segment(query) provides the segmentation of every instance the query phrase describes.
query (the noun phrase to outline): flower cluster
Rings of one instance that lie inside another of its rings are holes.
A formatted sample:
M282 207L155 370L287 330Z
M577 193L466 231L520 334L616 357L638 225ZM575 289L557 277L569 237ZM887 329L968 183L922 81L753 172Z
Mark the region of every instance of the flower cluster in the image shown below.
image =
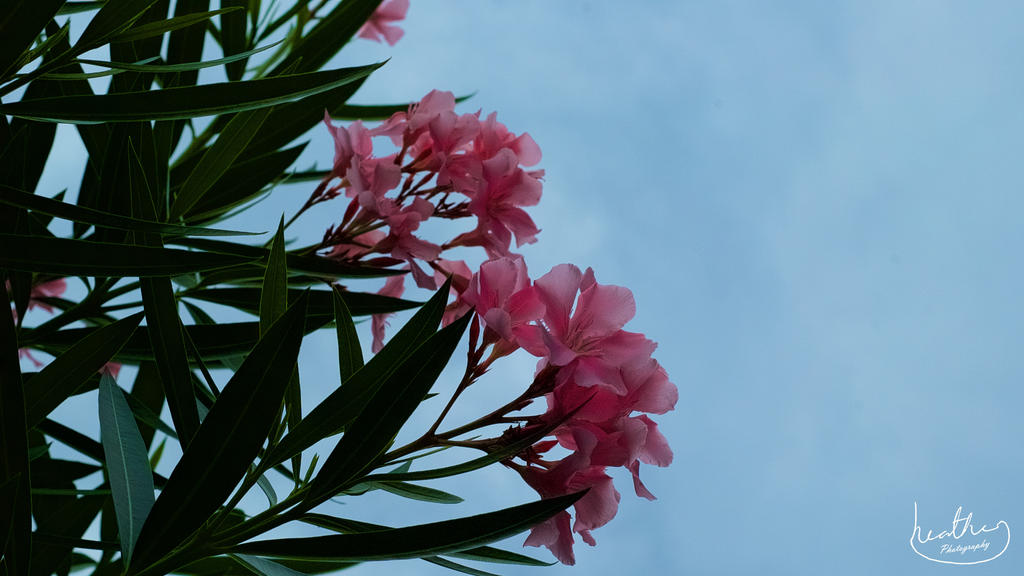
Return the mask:
M543 384L530 390L526 396L545 396L549 409L527 426L511 429L504 438L510 442L539 426L554 427L554 439L542 441L517 456L523 462L507 461L542 497L552 497L590 489L575 505L575 523L570 526L570 515L565 511L535 527L525 544L548 547L562 563L574 564L574 532L590 545L595 543L590 531L607 523L615 516L620 497L605 469L609 467L625 467L632 473L636 495L651 499L655 498L639 479L640 463L667 467L673 455L656 423L644 413L662 414L673 409L679 394L662 367L650 356L656 345L642 335L621 328L635 315L635 302L627 288L598 284L591 269L584 272L570 264L559 265L531 284L522 258L503 258L484 263L454 307L471 305L485 327L483 344L494 343L494 355L505 355L520 347L539 358L537 381ZM560 460L545 459L548 452L557 445L572 452Z
M551 436L505 462L544 498L589 490L574 506L574 521L566 511L535 527L525 544L548 547L562 563L574 564L574 533L593 546L592 532L615 516L620 498L606 469L621 466L631 472L637 496L655 498L639 479L640 463L666 467L673 458L666 440L648 414L662 414L674 408L678 392L659 363L651 357L656 345L642 334L623 330L637 308L628 288L597 283L593 271L562 263L533 282L523 257L511 250L535 241L539 230L524 208L538 204L541 196L543 171L531 169L541 160L541 151L529 135L512 133L492 115L456 114L453 94L434 90L418 102L372 129L357 121L344 128L324 118L336 144L333 167L301 210L342 195L350 199L340 223L328 229L320 246L324 254L343 261L402 266L419 287L433 289L446 277L451 278L454 298L445 311L445 324L473 309L476 314L470 332L470 368L455 397L498 359L522 349L540 359L534 384L502 413L500 422L519 421L494 442L507 445L545 428ZM419 227L430 218L473 219L474 226L441 245L418 237ZM443 259L443 252L457 246L481 246L487 258L475 273L465 262ZM538 398L545 397L548 411L539 416L506 417ZM372 318L373 350L378 351L383 344L387 317L381 314ZM403 295L406 275L389 277L379 294L397 297ZM375 156L376 138L389 138L397 152ZM569 453L560 460L551 455L557 446Z
M535 241L539 230L523 208L537 204L541 198L543 170L526 170L540 161L540 150L528 134L515 135L492 114L482 119L480 113L456 114L454 94L434 90L406 111L398 112L376 128L368 129L359 120L346 127L334 125L325 114L325 123L333 136L335 147L333 167L302 209L344 194L350 200L341 222L327 230L321 245L327 255L335 259L385 265L403 262L420 288L436 289L436 272L461 274L463 281L468 281L469 267L463 262L442 260L442 251L459 246L482 246L490 258L509 255L513 236L517 247ZM429 218L456 219L475 218L475 227L439 246L416 235L419 228ZM381 156L374 155L374 138L388 138L399 151ZM382 347L384 318L375 319L374 351ZM400 296L405 288L401 280L393 280L383 289L387 295Z

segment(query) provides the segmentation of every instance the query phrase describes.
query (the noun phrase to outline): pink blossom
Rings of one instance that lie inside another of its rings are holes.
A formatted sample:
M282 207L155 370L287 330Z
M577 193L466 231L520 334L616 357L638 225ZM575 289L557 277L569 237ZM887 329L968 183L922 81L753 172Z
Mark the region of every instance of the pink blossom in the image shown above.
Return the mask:
M455 104L455 98L453 92L432 90L418 102L410 105L408 111L395 113L379 126L370 132L376 136L390 136L396 145L413 146L421 135L425 135L430 123L441 114L447 112L454 112Z
M424 199L416 197L411 204L397 212L386 217L386 221L389 227L389 235L377 245L376 250L383 252L390 252L391 256L397 259L404 260L409 264L414 279L420 288L436 289L433 278L425 273L416 263L414 259L419 259L427 262L432 261L439 257L441 250L439 246L416 237L412 233L419 228L420 223L428 218L433 214L434 206Z
M590 532L606 524L616 515L620 498L612 483L612 478L606 474L604 466L594 464L591 459L591 452L597 445L597 439L587 431L580 429L575 432L577 450L557 463L545 465L530 465L517 468L526 482L544 498L548 498L578 492L589 489L587 493L574 504L575 522L571 531L579 533L584 541L593 546L595 542ZM572 564L574 560L571 549L572 535L564 533L569 526L563 521L554 525L543 525L527 539L525 545L546 545L564 564ZM553 537L553 528L557 529L557 536Z
M343 126L334 126L328 113L325 109L324 116L324 123L332 135L335 147L335 152L332 175L339 178L344 178L354 158L361 157L369 157L372 152L372 145L371 134L360 121L355 121L347 128Z
M483 160L490 159L503 149L510 149L516 156L520 165L527 166L533 166L540 162L542 154L539 147L529 134L524 134L517 136L508 130L506 126L496 120L496 113L492 112L484 121L480 122L480 128L473 147L474 152Z
M393 162L393 157L375 158L369 158L354 156L351 160L347 175L350 184L346 195L356 198L359 204L372 217L391 215L398 209L394 201L384 196L387 192L397 187L401 180L401 168Z
M635 314L635 303L631 292L625 287L597 284L591 268L583 275L575 265L563 264L556 267L534 283L545 306L545 314L541 323L517 334L520 345L532 354L544 358L551 364L563 367L558 374L558 383L562 384L570 379L585 387L599 385L607 387L621 395L628 391L618 368L633 360L650 356L656 345L641 334L627 332L621 329Z
M409 0L388 0L378 7L357 33L359 37L379 42L383 40L392 46L398 42L404 34L404 30L393 24L405 19L409 6Z
M531 218L521 207L539 204L543 187L537 177L518 167L518 159L513 151L506 148L482 163L483 180L477 190L466 192L472 197L468 208L478 219L477 228L471 232L461 235L452 241L452 245L482 245L491 258L508 255L512 236L515 235L517 247L536 241L536 236L540 231Z
M474 308L488 330L485 334L485 341L499 342L495 353L502 355L513 352L517 347L515 332L528 323L541 317L544 312L544 307L536 291L531 285L524 259L518 255L486 261L482 264L479 272L474 276L462 298L467 303Z
M385 336L385 331L388 324L387 320L393 313L376 314L371 317L371 329L373 338L371 350L375 353L379 352L383 348ZM376 294L397 298L402 296L404 292L404 286L405 276L403 275L389 277L382 288Z
M383 230L371 230L355 237L348 243L338 244L333 246L327 256L330 258L341 260L356 260L372 252L374 247L388 235Z

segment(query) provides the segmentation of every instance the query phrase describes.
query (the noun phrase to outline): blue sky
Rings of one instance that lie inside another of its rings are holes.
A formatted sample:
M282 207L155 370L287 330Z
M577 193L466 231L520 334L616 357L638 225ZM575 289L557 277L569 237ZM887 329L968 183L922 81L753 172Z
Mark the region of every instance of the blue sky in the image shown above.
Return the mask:
M405 38L394 48L358 41L338 56L338 65L392 58L354 98L369 103L415 100L434 87L476 96L461 109L495 111L512 130L529 132L544 150L545 198L533 213L543 231L537 244L522 250L535 277L562 261L595 268L599 282L630 286L639 305L631 328L659 341L657 356L681 391L676 411L658 419L677 455L669 469L645 469L645 483L660 499L652 503L634 497L625 476L616 477L623 496L617 519L595 532L598 547L577 546L576 568L497 569L502 574L938 574L947 568L915 556L908 546L916 500L927 528L946 529L958 505L974 512L978 523L1022 525L1024 469L1018 456L1024 327L1020 147L1024 133L1021 6L1011 2L683 2L487 1L412 0ZM437 486L464 496L463 505L397 507L386 497L335 507L359 519L402 524L464 515L519 503L535 497L514 473L498 468ZM469 416L515 393L532 371L532 359L521 356L484 381L454 416ZM303 344L303 377L312 403L333 385L331 340L325 334ZM77 182L81 161L73 131L62 130L62 153L50 161L46 183ZM293 210L309 191L285 186L251 216L253 226L271 227L281 212ZM1002 557L964 571L988 574L1020 574L1024 564L1013 542ZM420 561L358 567L353 574L448 574ZM328 165L332 153L326 133L316 135L301 162ZM298 237L314 240L337 214L311 214Z

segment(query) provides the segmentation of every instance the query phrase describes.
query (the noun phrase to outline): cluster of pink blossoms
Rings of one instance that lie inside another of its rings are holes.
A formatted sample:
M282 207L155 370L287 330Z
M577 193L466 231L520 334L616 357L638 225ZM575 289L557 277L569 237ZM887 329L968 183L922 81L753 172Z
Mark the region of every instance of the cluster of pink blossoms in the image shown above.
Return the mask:
M477 314L470 331L470 351L491 350L478 372L482 374L496 360L521 348L539 358L537 377L524 399L546 397L548 409L543 415L519 418L524 424L509 429L500 440L511 443L542 427L553 428L552 436L505 462L544 498L589 490L574 506L574 522L566 510L533 529L525 544L548 547L563 564L574 564L574 533L593 546L591 531L607 523L616 513L620 497L606 471L610 466L629 469L637 496L654 499L639 478L640 463L666 467L673 458L667 441L647 414L662 414L674 408L678 392L652 354L657 345L643 335L622 329L635 314L633 294L624 287L597 284L592 270L563 263L533 282L522 256L511 252L513 236L517 247L535 242L539 230L524 208L538 204L541 196L543 171L529 169L541 160L540 150L528 134L514 135L492 115L454 113L455 99L450 92L432 91L407 111L398 113L372 130L358 121L341 128L324 119L335 140L334 166L303 208L343 195L350 199L341 222L326 231L321 247L333 259L379 265L401 264L420 288L434 289L446 277L451 277L454 300L446 309L445 324L473 309ZM415 235L421 224L431 217L475 219L473 228L438 246ZM488 257L475 274L464 261L445 260L441 253L455 246L481 246ZM395 297L403 295L406 275L390 277L379 293ZM386 314L373 317L374 352L383 345ZM399 152L375 157L373 138L388 137ZM558 460L550 455L557 445L570 454Z

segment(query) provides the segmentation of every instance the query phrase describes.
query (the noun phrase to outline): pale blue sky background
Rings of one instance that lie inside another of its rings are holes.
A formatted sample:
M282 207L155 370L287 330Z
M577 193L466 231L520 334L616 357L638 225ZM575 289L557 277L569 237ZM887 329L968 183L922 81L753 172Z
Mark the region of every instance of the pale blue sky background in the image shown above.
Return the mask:
M513 131L528 131L544 150L545 197L533 214L543 231L539 243L523 250L535 277L561 261L594 267L600 282L630 286L639 308L631 327L660 342L657 356L681 391L677 410L659 419L677 456L671 469L644 469L645 482L660 499L653 504L635 497L625 475L617 476L623 497L617 519L595 532L598 547L577 546L576 568L523 569L482 565L504 574L937 574L952 570L983 574L1018 574L1024 567L1018 541L991 564L953 569L922 560L908 548L916 499L928 528L945 529L958 505L983 522L1024 526L1024 468L1020 456L1024 276L1020 273L1024 72L1018 65L1024 46L1021 4L1010 2L640 2L412 0L405 38L395 47L355 42L336 61L344 65L391 58L354 99L365 104L417 99L433 87L477 95L462 110L496 110ZM520 503L535 497L513 472L499 468L435 485L466 497L464 504L398 506L391 496L334 506L332 513L397 525L453 517ZM456 416L472 416L525 384L533 368L530 357L518 357L483 382ZM333 342L327 333L303 345L303 376L311 403L335 384ZM63 130L62 153L52 159L47 182L78 181L81 151L72 131ZM306 188L283 188L257 211L250 226L268 228L309 194ZM417 561L359 567L353 574L444 574L448 571ZM329 164L332 152L326 134L317 133L302 163ZM300 238L315 239L337 215L324 212L302 222ZM522 536L505 543L517 550Z

